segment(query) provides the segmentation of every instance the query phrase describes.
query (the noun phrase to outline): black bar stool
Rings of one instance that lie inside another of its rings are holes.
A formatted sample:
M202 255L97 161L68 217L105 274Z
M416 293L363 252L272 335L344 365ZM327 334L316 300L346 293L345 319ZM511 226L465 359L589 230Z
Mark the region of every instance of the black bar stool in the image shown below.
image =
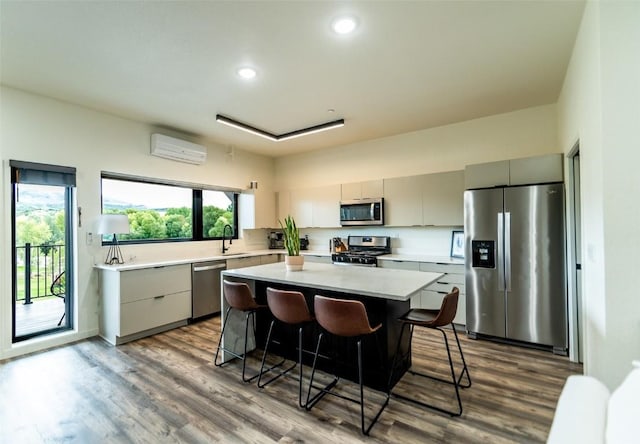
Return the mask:
M453 321L456 314L459 294L459 289L455 286L451 292L444 297L440 310L418 309L412 309L397 320L403 323L392 366L392 376L397 366L411 354L411 346L415 327L424 327L438 330L442 333L448 356L452 380L444 379L414 371L409 368L409 372L415 375L432 379L454 385L458 406L458 411L451 411L418 400L407 396L392 393L394 398L398 398L454 416L460 416L462 412L462 404L458 388L467 388L471 386L471 381L460 343ZM463 367L459 377L456 377L452 358L446 333L442 327L451 325L462 361ZM410 332L409 351L405 354L399 357L403 334L408 326ZM466 375L467 383L462 384L462 378Z
M246 370L246 362L249 321L251 317L253 332L255 338L255 314L258 310L267 308L267 305L260 305L256 303L249 286L245 283L241 283L224 280L223 287L225 300L229 306L225 313L225 320L221 332L214 360L214 365L221 367L228 362L218 362L218 356L221 349L225 352L243 361L242 372L242 381L249 382L258 377L260 373L254 375L248 378L245 376ZM222 341L229 319L229 314L232 309L245 313L245 325L244 346L243 353L239 354L226 348L222 347Z
M262 388L284 375L299 365L299 407L305 407L307 403L302 401L303 372L303 329L316 319L310 313L304 296L301 292L279 290L268 287L266 291L267 295L267 304L274 318L271 322L263 355L262 364L258 381L258 387ZM284 324L298 327L298 362L279 372L266 382L262 382L263 375L284 363L284 360L265 370L265 363L268 353L268 349L273 340L272 334L276 320Z
M317 360L324 332L319 334L313 364L307 397L307 410L311 409L326 393L360 404L361 409L361 431L367 436L389 402L389 392L387 391L385 400L368 427L365 426L363 378L362 351L362 338L373 335L378 345L378 351L382 365L382 356L376 334L377 330L381 328L382 324L371 328L363 302L354 300L347 300L330 298L316 295L314 301L314 310L317 321L322 328L334 336L352 338L356 338L358 370L360 396L359 400L329 391L338 381L337 375L332 382L322 389L310 400L310 395L315 373Z

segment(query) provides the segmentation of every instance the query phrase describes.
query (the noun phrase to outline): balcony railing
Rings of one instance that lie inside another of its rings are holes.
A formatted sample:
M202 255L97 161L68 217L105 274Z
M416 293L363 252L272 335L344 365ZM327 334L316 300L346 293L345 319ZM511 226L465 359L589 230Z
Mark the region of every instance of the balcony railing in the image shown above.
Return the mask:
M16 247L17 262L16 273L16 280L17 290L15 294L16 301L22 301L26 304L31 304L33 299L55 296L51 291L51 285L59 275L65 271L65 248L64 244L56 245L51 245L47 244L43 245L33 246L28 242L24 246Z

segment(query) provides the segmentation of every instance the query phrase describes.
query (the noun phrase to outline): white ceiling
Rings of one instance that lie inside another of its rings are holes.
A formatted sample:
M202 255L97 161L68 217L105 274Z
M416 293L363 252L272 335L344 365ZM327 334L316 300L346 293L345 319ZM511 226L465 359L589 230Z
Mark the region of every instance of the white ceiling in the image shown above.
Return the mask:
M169 2L139 1L56 1L34 2L0 0L0 80L6 85L183 132L194 137L275 157L288 154L373 139L554 102L558 97L584 7L584 1L370 1L364 2L294 1L191 1ZM284 142L271 142L216 123L218 113L278 134L342 118L346 124L341 128ZM338 36L329 29L333 18L345 13L355 16L360 24L352 35ZM259 75L252 81L240 80L235 71L243 65L255 66Z

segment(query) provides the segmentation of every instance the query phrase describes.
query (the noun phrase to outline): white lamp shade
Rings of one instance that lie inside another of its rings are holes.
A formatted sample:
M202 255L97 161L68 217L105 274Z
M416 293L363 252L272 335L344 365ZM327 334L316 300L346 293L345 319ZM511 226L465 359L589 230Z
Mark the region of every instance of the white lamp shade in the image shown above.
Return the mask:
M102 234L123 234L130 233L129 221L127 215L115 214L102 214L99 219L96 230L97 233Z

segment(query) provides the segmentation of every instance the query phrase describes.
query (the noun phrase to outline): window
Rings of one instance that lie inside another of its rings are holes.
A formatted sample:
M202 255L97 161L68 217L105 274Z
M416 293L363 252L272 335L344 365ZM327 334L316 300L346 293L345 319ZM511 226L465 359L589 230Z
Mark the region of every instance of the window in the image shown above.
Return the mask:
M125 177L111 173L102 173L102 214L124 214L128 216L131 233L117 236L121 243L161 242L221 239L224 226L228 224L232 227L233 237L237 239L237 191L217 190L200 185L164 182L160 180ZM102 238L105 243L110 242L110 234Z

